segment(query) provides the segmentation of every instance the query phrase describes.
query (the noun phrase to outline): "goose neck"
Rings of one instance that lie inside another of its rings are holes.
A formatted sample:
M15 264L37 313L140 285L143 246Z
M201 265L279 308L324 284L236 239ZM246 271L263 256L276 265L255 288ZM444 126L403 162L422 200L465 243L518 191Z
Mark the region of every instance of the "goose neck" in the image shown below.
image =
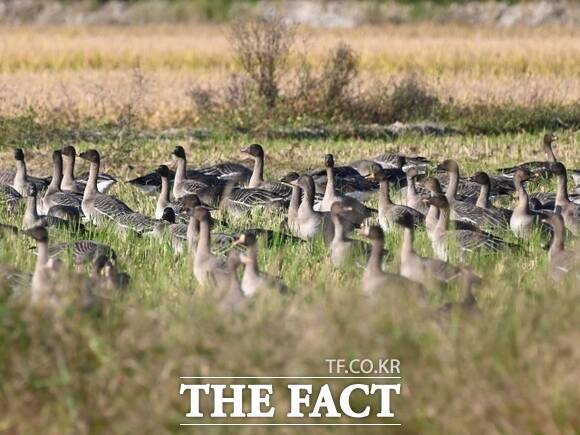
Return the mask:
M373 273L382 272L383 248L383 244L382 240L372 240L371 245L371 251L367 265L367 271Z
M97 185L99 169L99 163L91 162L89 169L89 175L86 186L84 192L84 198L89 198L95 196L98 191L97 189Z
M75 159L73 156L63 156L63 170L62 185L67 186L72 186L75 181L74 173Z
M199 238L197 244L197 255L208 255L211 253L210 248L210 229L209 222L205 221L201 221L199 224Z
M249 183L248 188L256 188L260 186L264 181L263 175L264 169L264 158L260 156L254 157L254 165L252 174Z
M446 196L449 201L451 201L455 200L457 194L459 179L459 174L457 170L452 170L448 172L449 174L449 180L447 189Z
M334 172L333 167L328 167L326 168L327 180L323 201L329 198L333 198L335 195L335 187Z
M518 201L516 206L516 210L524 213L529 214L529 198L526 190L522 181L515 177L514 182L518 197Z
M439 219L438 219L436 228L439 230L443 230L447 231L449 228L450 215L450 211L448 207L444 207L440 209L439 210Z
M484 208L488 208L489 204L489 196L490 188L489 184L485 183L487 184L482 184L480 190L478 198L476 204L477 207Z
M557 181L556 204L558 206L562 206L571 203L568 196L567 183L567 178L565 174L561 174L557 176Z
M403 236L403 241L401 249L402 258L413 253L413 241L414 237L413 230L410 228L405 227L404 229Z
M379 184L379 211L384 210L393 204L390 197L390 192L389 185L388 181L381 181Z

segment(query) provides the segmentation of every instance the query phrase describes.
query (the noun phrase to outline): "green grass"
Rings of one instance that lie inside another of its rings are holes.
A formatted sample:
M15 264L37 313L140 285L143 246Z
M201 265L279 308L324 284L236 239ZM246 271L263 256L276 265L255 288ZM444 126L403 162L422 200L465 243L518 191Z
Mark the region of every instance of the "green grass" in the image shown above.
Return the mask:
M188 258L175 256L167 243L132 235L119 236L110 224L91 233L92 238L111 245L117 253L121 267L134 277L127 293L114 295L103 313L80 312L72 307L56 313L28 306L25 298L1 297L0 310L0 433L155 433L174 433L189 430L179 427L189 404L179 394L179 375L326 375L325 358L400 358L402 367L404 393L392 403L402 429L388 429L394 433L472 434L491 433L575 433L580 425L577 409L580 398L580 295L574 283L553 284L547 277L548 261L538 236L525 243L523 252L472 256L467 263L485 278L477 295L482 314L479 318L440 318L434 313L443 302L461 300L461 289L454 285L430 293L424 308L392 288L370 301L358 291L362 268L352 263L343 270L335 270L321 241L259 250L261 270L282 277L292 290L289 295L266 294L258 296L243 312L233 315L218 311L213 291L196 286ZM442 137L405 136L392 143L356 139L294 142L270 140L263 142L267 156L266 177L275 178L291 169L305 170L320 166L324 152L334 152L338 164L392 149L423 154L436 160L456 156L466 174L542 157L536 150L540 137L535 133L488 136ZM129 162L138 174L169 160L169 154L178 141L156 139L101 141L98 145L106 171L130 177ZM179 142L189 151L191 164L198 165L239 157L237 150L253 139L245 136L224 137ZM34 262L32 240L22 237L0 239L0 261L31 272ZM142 213L153 214L155 200L120 182L113 192ZM578 132L560 131L557 153L570 167L579 167ZM39 157L62 144L58 141L38 141L28 150L32 174L49 173ZM258 213L242 220L231 220L232 226L278 228L280 216ZM270 433L259 428L221 428L210 433ZM425 233L417 233L416 251L432 255ZM387 235L386 247L397 254L400 234ZM1 148L2 168L11 164L7 145ZM18 224L21 218L0 213L0 222ZM529 186L533 189L555 189L553 181ZM52 240L68 240L71 236L52 230ZM314 433L344 433L330 428L317 428ZM62 286L75 293L75 280L69 280ZM353 428L349 433L375 433L367 428ZM81 141L76 148L86 149L94 145ZM388 269L397 270L397 257Z

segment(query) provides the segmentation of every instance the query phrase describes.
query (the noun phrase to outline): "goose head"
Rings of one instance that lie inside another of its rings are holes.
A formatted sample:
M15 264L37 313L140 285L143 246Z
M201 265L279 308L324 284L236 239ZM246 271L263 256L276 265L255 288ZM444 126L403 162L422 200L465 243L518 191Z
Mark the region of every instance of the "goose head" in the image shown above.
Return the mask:
M519 167L515 172L513 177L514 181L525 182L531 180L532 178L531 172L526 168L522 167Z
M543 146L545 150L552 150L552 145L556 142L557 138L556 134L552 132L548 132L544 135L543 140Z
M38 242L47 242L48 240L48 232L46 228L42 226L38 226L34 227L24 231L24 233Z
M211 223L211 216L208 210L204 207L200 206L196 206L191 212L191 216L198 221L201 222Z
M368 180L380 182L387 181L387 176L384 170L377 164L373 164L371 168L371 170L370 174L366 177Z
M348 207L344 205L341 201L335 201L331 206L331 207L330 211L332 215L339 216L343 213L346 212L352 211L352 207Z
M441 210L448 209L449 207L449 203L447 198L443 195L435 195L425 200L425 204L429 206L433 206Z
M182 201L184 205L185 210L188 212L188 215L193 216L193 211L199 206L201 206L201 202L198 196L194 194L189 194L182 197Z
M176 222L176 218L175 211L170 207L166 207L163 211L163 213L161 219L163 221L173 224Z
M451 159L449 159L444 161L437 165L436 170L439 172L453 172L458 173L459 171L459 167L456 161Z
M252 144L246 148L241 150L241 152L250 156L255 159L258 158L262 158L264 157L264 153L263 148L260 144Z
M24 153L22 149L20 148L18 148L14 150L14 159L17 161L22 161L22 163L25 159Z
M185 151L183 147L181 146L176 146L173 151L172 154L174 156L181 159L185 159L186 157Z
M291 182L291 184L296 185L302 189L304 191L310 192L313 193L315 189L314 182L313 178L311 176L307 175L303 175Z
M293 184L294 181L298 180L299 176L300 177L298 173L294 172L291 172L281 177L279 181L286 184Z
M90 163L94 163L96 164L100 163L100 155L98 151L94 149L90 149L79 154L79 157L90 162Z
M257 239L255 235L251 233L243 233L236 239L238 240L234 241L234 245L241 245L247 247L251 247L256 245L257 241Z
M356 231L358 232L356 233L371 240L372 241L380 241L382 242L384 238L384 234L382 229L378 226L376 225L372 225L370 226L364 227Z
M482 171L477 171L470 179L470 181L472 181L480 185L489 185L490 183L490 179L487 173Z
M328 168L333 168L335 164L333 155L331 154L326 154L325 157L325 167Z
M442 194L442 191L440 183L438 179L433 177L428 177L424 182L424 187L428 190L433 194Z
M406 176L412 179L413 178L417 176L418 176L419 172L417 167L415 166L411 166L413 167L409 167L406 171Z
M155 171L157 174L164 178L168 177L170 172L169 173L169 168L165 165L160 165Z
M76 157L76 151L74 147L69 145L62 147L62 155L67 157L74 158Z

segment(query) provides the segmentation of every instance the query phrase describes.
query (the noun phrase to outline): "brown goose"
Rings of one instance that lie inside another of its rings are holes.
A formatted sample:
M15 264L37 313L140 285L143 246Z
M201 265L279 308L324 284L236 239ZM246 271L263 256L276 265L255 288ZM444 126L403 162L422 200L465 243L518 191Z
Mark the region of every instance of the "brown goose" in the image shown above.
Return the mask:
M524 167L517 169L514 174L513 179L518 197L518 201L510 219L510 227L513 233L520 237L529 237L535 228L542 228L542 220L545 216L544 214L530 209L529 202L529 197L524 185L524 183L531 179L531 173Z
M334 159L333 155L328 154L325 156L326 178L327 178L324 195L318 207L318 211L325 212L329 212L333 203L337 201L343 202L346 207L350 209L349 213L345 213L345 218L354 224L358 226L371 216L371 210L353 197L345 195L344 196L338 195L335 188Z
M242 233L234 244L246 246L246 252L240 254L240 261L245 265L241 283L241 289L245 296L250 297L259 292L267 292L276 291L280 293L287 293L288 289L286 285L280 280L274 277L267 275L260 271L257 257L258 249L256 235L249 233Z
M78 210L77 214L82 213L81 207L82 195L62 191L61 188L63 169L63 161L61 151L55 150L52 157L53 161L53 175L50 183L45 193L40 202L42 213L48 214L49 210L53 207L58 206L71 207Z
M176 160L176 170L173 185L173 192L174 198L178 199L188 194L196 194L203 190L207 190L213 187L226 185L223 181L216 177L195 171L187 171L187 160L185 151L182 146L176 146L172 154Z
M397 219L404 214L411 214L416 226L422 225L425 221L425 217L422 213L415 209L407 206L394 204L391 199L390 194L389 180L384 172L384 170L377 165L373 169L373 171L369 178L379 183L379 200L378 213L379 223L384 232L389 232L395 230Z
M206 208L198 206L192 211L193 216L199 223L199 233L193 265L193 269L194 275L199 283L204 286L211 286L220 288L224 288L229 282L229 273L225 258L219 257L211 252L210 237L211 216Z
M450 213L448 199L443 195L434 196L427 200L427 205L436 207L439 212L439 219L433 230L428 233L435 255L438 259L448 261L449 240L454 238L455 241L462 254L466 252L476 252L483 248L493 251L499 251L505 248L506 244L502 239L482 231L475 231L463 229L458 229L454 231L449 231L449 223Z
M359 234L370 239L371 245L370 254L363 275L361 284L363 293L372 294L387 288L406 289L413 291L411 292L421 294L423 290L422 286L398 274L390 273L383 270L384 242L384 234L381 228L377 226L365 227L358 231Z
M63 168L62 179L60 187L63 192L77 193L82 194L89 179L89 173L85 173L78 177L75 176L76 149L72 146L65 146L62 150L62 160ZM99 172L97 176L97 190L101 193L106 193L117 181L114 176L104 173Z
M37 241L37 254L35 267L32 278L31 287L31 302L36 303L55 302L53 293L56 289L54 285L54 280L60 268L60 263L50 258L49 254L48 239L48 233L45 227L34 227L23 232Z
M16 163L16 170L12 182L8 183L22 196L26 195L29 184L32 184L36 187L37 191L43 191L48 185L47 179L30 176L27 172L27 167L23 150L19 148L15 149L14 156Z
M480 171L474 174L470 179L480 185L480 192L475 205L480 208L497 210L501 212L506 220L509 221L512 211L508 209L495 207L492 204L490 198L491 184L491 180L489 176L486 172Z
M231 251L228 256L227 265L228 275L229 279L222 291L224 293L219 303L219 307L224 311L229 313L241 311L247 304L248 300L244 295L237 273L242 264L240 257L240 253L237 251Z
M285 199L289 198L292 192L292 188L288 185L280 182L269 182L264 180L264 151L261 145L257 144L253 144L241 151L250 156L254 161L254 165L252 174L247 187L252 188L258 188L272 192Z
M78 156L90 162L89 176L85 187L81 204L82 210L86 218L97 224L101 223L104 219L115 219L121 215L133 213L133 211L123 202L115 197L103 194L99 192L97 183L100 169L100 156L97 150L92 149L82 153Z
M549 132L543 136L543 150L547 156L547 161L534 161L523 163L513 167L505 168L499 170L500 173L511 176L515 175L518 169L525 169L532 175L536 176L547 177L551 175L550 168L550 164L556 162L557 160L553 150L553 145L557 139L556 134Z
M550 267L550 273L553 279L560 280L575 274L577 279L580 279L580 251L565 251L565 228L562 216L558 212L545 217L544 221L553 227L554 231L549 251Z
M568 182L566 167L561 162L557 162L552 164L550 168L557 178L557 188L555 206L560 208L562 217L566 227L572 234L576 236L580 235L580 205L571 202L568 195L568 190L567 186Z
M471 316L481 314L481 311L478 306L475 294L474 287L481 283L481 278L473 273L467 271L463 274L462 281L463 292L464 296L463 299L460 303L450 302L443 305L438 311L442 314L449 314L453 312L457 312Z
M407 183L405 204L410 207L418 211L423 214L427 214L428 209L425 205L423 201L423 195L418 191L415 183L415 179L419 173L417 167L411 167L407 169L406 174Z
M84 227L80 222L80 218L77 214L77 219L67 220L51 215L39 215L37 208L38 201L37 198L37 191L34 184L30 184L28 188L28 193L26 201L26 207L22 222L23 229L28 229L39 226L47 227L50 226L57 226L68 229L84 231Z
M318 212L313 209L314 199L314 182L311 176L307 175L303 175L291 182L302 190L302 199L299 207L297 213L295 225L295 235L305 240L310 240L314 238L318 235L324 235L325 240L328 244L331 241L334 234L334 230L329 213Z
M500 228L507 228L509 221L507 221L501 212L491 209L480 208L471 203L461 201L457 199L457 192L459 180L459 166L455 160L446 160L437 166L437 170L449 173L449 182L447 187L446 196L449 202L451 211L451 215L454 219L461 220L480 226L485 225Z
M432 287L441 283L447 283L460 277L464 273L462 269L441 260L432 258L419 256L414 250L413 246L414 236L414 224L412 219L409 215L405 215L400 218L398 222L404 229L403 240L401 250L400 273L404 277L428 287Z
M358 253L369 252L369 247L367 244L357 240L353 240L348 237L344 224L345 219L342 215L350 210L340 201L336 201L331 208L331 217L334 228L334 236L329 246L330 250L332 263L336 266L342 265L349 257Z

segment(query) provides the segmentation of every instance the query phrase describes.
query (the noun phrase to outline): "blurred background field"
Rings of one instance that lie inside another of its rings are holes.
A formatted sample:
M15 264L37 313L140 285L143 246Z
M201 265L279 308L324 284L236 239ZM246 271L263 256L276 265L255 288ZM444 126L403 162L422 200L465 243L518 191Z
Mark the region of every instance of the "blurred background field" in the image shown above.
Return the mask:
M0 170L13 168L13 147L24 147L32 175L49 175L51 151L72 143L80 150L97 147L103 155L103 170L125 180L149 171L161 163L172 165L170 151L183 144L194 167L240 158L241 146L258 141L266 148L266 179L276 179L289 170L307 171L321 166L324 153L333 152L339 164L389 151L423 155L436 161L456 157L465 175L546 157L540 148L542 133L552 128L559 135L555 153L570 169L580 167L580 3L574 1L504 2L400 1L323 2L147 1L73 1L9 0L0 2ZM396 403L397 420L404 425L397 434L577 434L580 427L580 296L574 280L557 285L547 278L548 260L537 236L525 244L523 252L474 256L469 262L485 279L477 295L482 314L479 318L441 317L434 313L443 302L462 300L461 289L455 284L429 296L426 308L388 293L372 301L357 296L362 268L354 264L343 270L332 268L323 244L280 246L259 253L262 270L282 277L294 291L289 297L265 294L239 315L222 315L211 293L195 286L188 258L174 256L168 244L131 236L124 238L111 225L89 235L115 248L122 268L134 277L128 293L116 296L100 315L70 309L57 313L39 311L0 291L0 434L159 434L180 432L187 403L178 394L179 375L324 375L324 357L401 358L405 390ZM270 15L274 10L283 18L273 30L282 43L265 57L278 65L275 76L260 81L251 77L261 69L243 64L241 44L239 24ZM32 241L20 237L1 241L0 261L30 271L33 266ZM121 181L113 192L137 210L150 215L156 201ZM279 216L257 214L234 224L278 228ZM218 428L203 433L272 433L255 428ZM433 254L425 233L418 232L416 248L423 255ZM531 184L534 190L555 190L554 179ZM400 233L387 237L387 248L398 251ZM1 221L19 225L20 217L0 215ZM312 433L342 433L332 428L315 428ZM55 240L68 240L63 231L50 233ZM368 428L353 428L349 433L370 433ZM279 433L293 433L295 429L280 428Z

